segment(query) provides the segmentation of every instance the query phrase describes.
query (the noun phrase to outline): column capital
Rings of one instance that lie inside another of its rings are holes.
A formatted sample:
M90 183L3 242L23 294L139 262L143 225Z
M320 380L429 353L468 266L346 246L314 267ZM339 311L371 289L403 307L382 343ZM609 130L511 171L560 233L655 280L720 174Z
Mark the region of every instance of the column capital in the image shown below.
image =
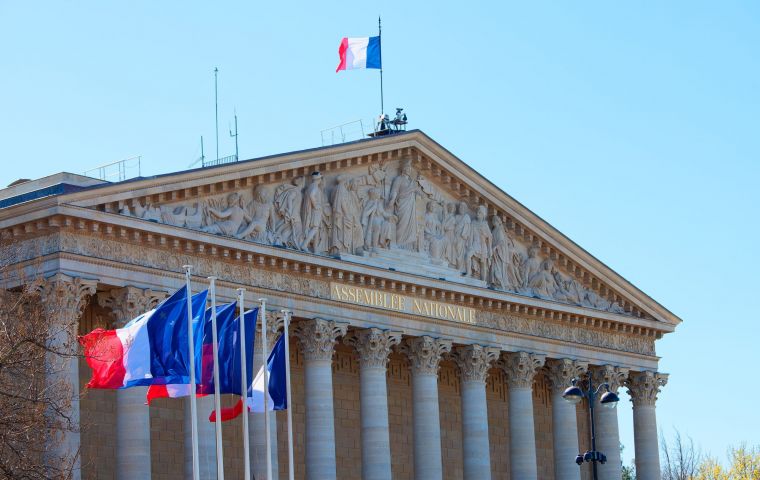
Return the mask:
M154 308L169 295L167 292L155 291L148 289L142 289L132 286L125 286L127 287L113 289L103 292L97 293L97 302L102 307L111 309L111 315L115 322L117 328L122 326L142 313L146 312Z
M49 277L36 280L31 286L32 291L37 292L40 296L43 308L50 313L54 312L58 316L65 316L72 319L77 319L86 305L86 298L96 293L97 280L74 277L61 273L57 273Z
M588 362L564 358L562 359L551 359L547 360L545 370L552 389L556 392L562 392L571 385L571 381L580 377L588 370Z
M545 364L545 355L536 354L525 352L509 352L503 354L497 364L501 368L503 369L507 376L507 381L509 388L531 388L536 372Z
M491 365L499 357L500 349L493 347L489 347L473 344L474 345L461 346L454 348L451 358L456 362L460 369L463 382L485 382Z
M346 334L348 326L348 323L340 323L319 318L300 322L294 329L294 334L299 341L302 349L305 360L331 360L334 352L334 345L337 338Z
M386 368L390 351L393 346L399 344L402 336L402 332L389 331L376 328L367 328L353 331L344 338L344 343L354 347L359 355L359 359L361 368Z
M619 367L607 364L609 365L593 366L589 367L589 373L591 374L595 384L608 383L610 391L617 393L620 386L622 386L627 377L628 377L629 369L625 367Z
M663 386L667 385L669 375L651 371L643 371L641 372L630 372L627 379L624 382L634 406L651 405L655 405L658 394Z
M398 347L399 351L407 355L410 361L413 374L432 375L437 375L440 361L442 355L451 351L452 343L450 340L446 340L438 339L425 335L426 336L406 338Z
M276 312L267 310L267 344L270 350L278 339L281 333L284 329L284 314L280 312ZM255 342L258 349L262 345L261 341L262 341L260 324L260 317L257 321L257 326L255 338Z

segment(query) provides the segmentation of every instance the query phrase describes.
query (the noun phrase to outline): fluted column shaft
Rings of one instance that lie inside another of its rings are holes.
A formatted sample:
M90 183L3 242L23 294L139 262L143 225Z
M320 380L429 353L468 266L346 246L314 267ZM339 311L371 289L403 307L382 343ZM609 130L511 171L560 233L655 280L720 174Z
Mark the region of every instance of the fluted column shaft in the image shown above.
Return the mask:
M631 372L625 384L628 389L633 405L634 440L635 446L635 457L637 476L642 479L653 480L659 480L661 475L659 459L658 437L655 405L660 388L667 383L667 375L649 371L642 372Z
M508 410L509 418L510 446L510 466L511 478L525 480L537 480L537 462L535 432L533 409L532 386L535 373L545 362L546 357L525 352L505 353L500 363L507 376L509 406Z
M69 402L63 413L70 420L64 423L63 430L55 433L57 437L45 455L45 464L51 468L51 472L71 466L71 479L77 480L81 479L80 438L79 381L78 357L48 353L45 360L47 373L46 387L54 392L63 392ZM42 306L46 316L50 321L48 344L51 350L70 354L78 352L76 341L78 330L78 321L90 295L95 294L97 281L71 277L59 273L35 283L33 287L40 295ZM47 415L58 416L53 412L46 412Z
M463 452L464 480L489 480L491 476L490 451L488 424L488 412L486 392L486 381L489 368L492 362L498 358L499 350L495 348L489 348L477 345L456 348L452 356L460 368L461 377Z
M587 370L587 363L569 359L547 360L547 376L551 385L552 421L554 462L555 480L581 480L580 469L574 460L579 452L576 406L565 400L562 396L565 389L571 385L572 380L581 376Z
M413 403L413 435L415 480L436 480L442 478L442 458L437 376L441 354L451 351L451 341L436 339L428 336L405 339L400 350L408 355L411 364Z
M265 412L249 412L249 436L252 453L251 465L253 476L257 479L267 479L267 450L266 417ZM271 411L269 416L272 472L272 480L277 480L279 476L279 465L277 425L276 413ZM268 317L267 345L270 352L279 336L279 332L283 324L282 316L272 318ZM259 327L256 332L253 362L253 375L255 376L264 363L263 346L261 340L261 331Z
M619 480L622 475L622 464L620 450L619 428L617 414L617 408L607 408L600 405L601 392L596 399L595 410L597 450L601 452L607 456L607 463L598 465L599 480ZM606 365L599 367L594 367L591 371L594 378L594 385L608 384L611 391L616 393L629 373L627 368Z
M306 462L306 480L330 480L336 478L336 461L332 371L331 367L335 341L339 337L345 335L348 325L320 319L300 323L294 333L300 342L304 357L305 392Z
M375 328L356 331L345 339L346 343L355 347L359 355L360 371L361 432L362 456L362 480L391 480L392 476L386 375L387 363L391 347L399 343L402 333L385 331Z
M116 478L121 480L151 479L151 473L150 409L145 404L147 387L135 387L116 391ZM158 303L166 297L165 293L128 286L99 293L96 299L101 307L110 308L115 327L120 328L135 317L156 307Z

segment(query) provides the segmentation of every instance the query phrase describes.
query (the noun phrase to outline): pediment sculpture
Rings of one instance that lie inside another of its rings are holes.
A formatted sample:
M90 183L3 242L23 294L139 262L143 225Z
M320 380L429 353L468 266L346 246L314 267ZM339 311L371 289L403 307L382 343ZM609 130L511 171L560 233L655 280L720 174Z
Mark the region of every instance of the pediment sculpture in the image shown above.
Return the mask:
M276 184L260 184L253 188L204 198L200 201L170 202L160 205L135 201L123 205L119 213L147 220L255 242L425 275L616 313L626 313L620 305L605 298L559 268L534 245L526 245L514 238L499 215L489 216L486 205L470 205L417 172L410 159L373 164L363 172L359 166L327 175L316 171L307 177L301 176Z

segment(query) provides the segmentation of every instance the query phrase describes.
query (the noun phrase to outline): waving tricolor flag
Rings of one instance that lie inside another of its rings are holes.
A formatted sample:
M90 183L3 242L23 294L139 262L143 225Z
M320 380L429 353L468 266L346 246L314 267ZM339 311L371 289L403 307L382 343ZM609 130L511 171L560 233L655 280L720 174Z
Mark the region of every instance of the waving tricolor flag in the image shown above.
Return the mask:
M285 353L285 336L283 335L275 344L270 354L266 365L268 378L267 399L267 407L270 411L287 409L287 387ZM265 366L262 366L249 388L246 402L249 411L258 412L264 412L264 370ZM235 406L228 408L222 408L222 421L228 421L240 415L243 410L243 403L242 398ZM209 421L213 422L217 419L214 411L209 417Z
M339 47L339 52L340 62L336 69L336 72L343 70L358 69L381 69L381 36L373 37L360 37L352 38L344 37Z
M166 384L187 375L187 328L180 329L182 320L187 317L187 301L186 288L184 286L153 310L140 315L128 323L123 328L112 330L96 329L78 339L84 348L84 356L92 371L92 379L87 383L87 388L108 389L116 389L144 385ZM192 313L195 317L202 312L206 301L207 291L192 296ZM171 362L171 369L162 368Z

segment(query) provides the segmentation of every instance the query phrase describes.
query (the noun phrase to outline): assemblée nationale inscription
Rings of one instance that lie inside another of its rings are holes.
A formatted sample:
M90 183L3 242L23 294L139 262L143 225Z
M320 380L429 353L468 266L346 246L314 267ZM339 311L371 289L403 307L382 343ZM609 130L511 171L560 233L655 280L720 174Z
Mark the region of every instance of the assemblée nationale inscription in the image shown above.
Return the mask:
M476 311L472 308L466 307L424 299L415 298L394 293L331 282L330 286L331 298L338 301L379 308L446 320L472 324L476 323Z

